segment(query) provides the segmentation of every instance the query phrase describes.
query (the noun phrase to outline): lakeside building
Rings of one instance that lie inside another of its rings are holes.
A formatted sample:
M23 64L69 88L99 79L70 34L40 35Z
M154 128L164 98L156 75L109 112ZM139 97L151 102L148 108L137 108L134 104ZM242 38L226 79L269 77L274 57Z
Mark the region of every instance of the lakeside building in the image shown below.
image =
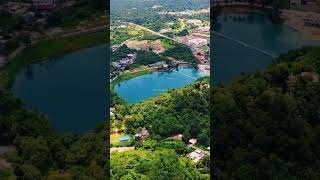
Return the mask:
M167 65L165 61L162 61L158 62L151 64L147 65L150 67L167 67Z

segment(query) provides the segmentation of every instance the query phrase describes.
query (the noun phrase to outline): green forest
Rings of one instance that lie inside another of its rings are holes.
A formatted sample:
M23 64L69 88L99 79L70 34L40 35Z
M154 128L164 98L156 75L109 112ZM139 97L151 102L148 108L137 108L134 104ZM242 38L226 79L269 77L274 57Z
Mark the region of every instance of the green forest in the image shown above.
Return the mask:
M202 179L200 180L210 179L209 176L208 164L208 160L198 164L196 168L194 168L190 160L177 154L174 149L177 146L172 146L172 148L166 148L154 150L138 150L112 154L111 157L110 171L112 179L116 180L121 179L147 179L145 180L154 179Z
M111 105L115 106L117 110L116 117L123 119L129 132L136 132L140 126L147 126L151 135L150 139L143 142L135 141L135 145L138 150L130 153L112 155L111 160L113 177L129 177L134 175L156 177L161 173L163 177L197 177L208 180L209 164L208 158L199 164L195 169L190 160L184 156L192 150L182 141L177 141L167 138L176 133L183 133L185 140L194 137L199 139L199 143L207 146L209 142L209 129L208 102L209 88L203 85L208 83L208 79L203 79L193 84L180 89L176 89L157 97L146 100L135 106L127 105L117 94L112 94ZM0 169L0 179L4 179L16 177L19 179L34 180L46 178L51 179L105 179L107 175L108 161L106 147L108 129L106 123L102 123L95 129L84 134L64 133L56 133L52 128L48 119L42 114L25 110L21 102L6 90L0 89L0 137L2 145L11 144L15 145L16 150L8 152L5 157L12 164L12 169ZM188 124L192 124L196 128L191 128ZM156 117L159 121L153 121ZM202 104L196 107L195 104ZM145 155L140 157L141 153Z
M112 179L128 179L132 178L149 179L174 179L178 178L187 179L209 179L210 169L210 161L208 156L196 164L185 156L195 149L187 146L189 139L194 138L198 139L198 147L205 149L209 146L209 78L207 77L197 81L193 84L178 89L174 89L155 97L143 101L137 104L131 105L127 104L123 99L113 92L111 94L111 105L114 109L114 115L111 119L111 128L124 129L125 133L132 135L139 133L142 127L146 128L151 135L146 139L133 138L130 144L125 144L125 146L134 146L135 150L124 152L119 152L111 153L110 170ZM182 140L178 140L172 137L178 134L183 134ZM111 147L118 147L118 144L111 143Z
M173 1L169 0L162 0L158 1L152 0L141 1L137 0L131 1L133 0L111 0L110 3L110 7L112 7L110 12L112 23L114 23L119 20L126 22L130 22L142 25L155 31L158 31L166 27L166 22L176 22L178 19L178 17L171 15L161 15L157 13L165 10L168 11L181 11L189 9L195 9L208 8L209 4L210 4L209 0L177 0ZM162 6L158 9L151 8L155 5Z
M214 88L211 97L211 122L213 123L211 134L214 161L212 163L214 174L217 179L259 179L263 180L276 179L286 179L295 180L306 179L315 180L320 178L319 168L320 166L320 147L319 143L320 137L320 121L319 117L320 98L319 94L320 90L319 78L320 66L320 47L306 47L299 50L292 51L279 57L276 63L265 70L250 74L243 75L229 84L225 86L220 85Z
M209 85L208 87L209 78L207 77L197 81L196 83L178 89L174 89L155 97L143 101L135 105L129 105L125 103L125 101L114 93L111 94L111 107L115 107L115 118L111 120L112 128L116 127L121 128L124 124L127 134L134 134L138 133L141 127L146 127L150 133L152 138L156 140L161 140L180 133L183 134L185 142L192 138L197 138L199 143L205 146L209 146Z
M162 61L170 62L169 61L167 57L171 57L176 59L178 60L182 60L193 64L198 62L198 61L194 56L191 49L187 46L183 44L177 43L170 40L167 40L157 36L145 36L139 39L140 40L146 40L153 41L157 39L161 39L161 44L165 49L165 51L159 54L155 53L150 50L149 51L143 50L137 50L128 48L125 44L120 47L112 53L111 60L112 61L117 61L121 59L126 57L127 55L128 54L136 52L137 56L133 64L129 65L126 69L133 69L142 65L146 65ZM113 70L113 66L112 69L110 70Z
M11 163L12 169L0 169L0 179L6 179L16 177L19 179L32 180L39 180L45 177L48 179L102 179L106 177L107 159L106 145L107 129L106 123L99 124L97 128L85 134L63 133L55 133L51 127L50 122L44 115L36 112L32 112L24 109L22 103L10 93L6 90L0 89L0 139L1 145L14 144L17 150L8 152L5 158Z

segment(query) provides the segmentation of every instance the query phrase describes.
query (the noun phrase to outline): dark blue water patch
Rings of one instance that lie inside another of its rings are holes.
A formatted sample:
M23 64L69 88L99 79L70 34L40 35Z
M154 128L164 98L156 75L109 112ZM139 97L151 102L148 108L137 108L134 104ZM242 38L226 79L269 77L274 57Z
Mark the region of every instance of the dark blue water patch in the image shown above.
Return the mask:
M320 41L308 40L303 34L284 25L273 23L268 17L252 13L242 13L238 14L232 14L218 17L218 22L214 27L214 31L218 32L234 39L242 42L273 55L278 56L291 50L300 48L304 46L320 45ZM218 35L213 35L211 40L212 63L211 71L213 83L227 83L236 78L242 73L248 73L263 69L274 62L274 58L249 47L245 47L233 41L216 36Z
M102 45L78 51L56 58L30 65L17 75L12 90L16 96L21 99L27 108L34 109L47 115L55 129L59 131L66 131L83 132L95 128L99 122L106 120L107 97L107 81L106 77L108 77L106 69L107 65L107 45Z
M137 103L145 99L156 96L169 90L173 88L179 88L185 85L190 84L194 82L199 78L205 76L203 72L193 67L182 66L168 71L161 71L153 72L149 74L141 76L125 81L123 81L115 85L115 92L119 95L123 97L128 103Z

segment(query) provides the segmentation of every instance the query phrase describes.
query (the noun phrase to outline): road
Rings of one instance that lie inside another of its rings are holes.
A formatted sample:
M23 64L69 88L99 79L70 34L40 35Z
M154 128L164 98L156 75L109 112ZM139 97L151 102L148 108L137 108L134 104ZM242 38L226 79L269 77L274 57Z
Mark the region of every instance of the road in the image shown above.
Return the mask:
M178 41L177 40L162 34L158 32L156 32L150 29L134 23L128 22L123 22L126 24L133 25L131 26L136 26L151 33L151 34L158 35L158 36L163 37L170 40L174 41L178 43L182 43Z

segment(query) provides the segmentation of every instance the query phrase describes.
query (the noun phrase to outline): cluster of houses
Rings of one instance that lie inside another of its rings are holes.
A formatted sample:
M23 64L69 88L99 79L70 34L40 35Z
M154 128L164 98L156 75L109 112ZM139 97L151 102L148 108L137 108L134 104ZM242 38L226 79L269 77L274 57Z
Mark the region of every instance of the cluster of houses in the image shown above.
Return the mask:
M41 29L38 27L45 27L48 18L55 8L56 9L74 5L76 1L74 0L59 1L53 0L31 0L29 1L8 1L0 2L0 10L1 14L14 17L18 17L23 19L23 24L32 27L28 29ZM28 37L30 41L38 40L46 36L41 32L37 30L13 30L13 32L7 32L0 28L0 47L2 51L2 56L6 56L12 52L6 49L9 49L5 47L9 46L13 46L12 43L8 45L7 42L14 42L17 49L21 43L27 43L20 39L26 40ZM21 37L27 37L25 38L19 38ZM5 24L2 25L6 26Z
M317 72L313 71L304 71L306 72L302 72L298 75L296 75L290 74L288 77L287 83L290 84L295 84L299 83L299 82L302 78L305 79L306 79L312 82L318 83L320 79L319 74Z
M210 61L210 56L209 52L210 42L210 38L204 35L192 34L193 35L189 35L182 37L175 38L179 41L179 42L187 45L192 47L193 53L195 58L197 58L201 64L209 65L208 66L209 69Z
M209 156L210 156L210 147L207 148L207 151L205 151L195 146L197 143L197 139L193 138L188 141L189 142L188 147L194 148L194 151L190 152L192 153L187 154L187 157L192 160L196 163L203 159L204 157ZM179 135L175 135L170 138L177 140L182 140L183 135L181 134L177 134Z
M188 154L187 153L187 157L191 159L192 160L197 163L198 162L204 158L205 157L210 155L210 147L207 148L208 151L205 151L199 148L195 147L195 146L197 143L197 139L192 138L192 139L189 140L189 142L188 147L192 147L196 149L192 152Z
M206 9L192 10L187 10L178 12L172 11L163 11L159 12L159 14L164 15L168 15L183 16L189 16L197 14L203 14L210 13L210 8L204 8Z
M167 68L168 66L165 61L162 61L154 63L148 65L148 67L157 68Z
M316 13L308 13L308 15L307 13L303 19L304 23L305 26L307 26L320 27L320 14Z
M119 60L111 63L112 66L117 69L123 70L128 66L131 64L133 64L137 55L136 53L131 53L133 54L127 54L127 56L123 58L122 58Z
M186 35L188 36L178 37L177 36L176 40L181 43L185 44L194 48L198 48L204 46L204 45L208 45L209 41L209 37L205 37L200 35Z

